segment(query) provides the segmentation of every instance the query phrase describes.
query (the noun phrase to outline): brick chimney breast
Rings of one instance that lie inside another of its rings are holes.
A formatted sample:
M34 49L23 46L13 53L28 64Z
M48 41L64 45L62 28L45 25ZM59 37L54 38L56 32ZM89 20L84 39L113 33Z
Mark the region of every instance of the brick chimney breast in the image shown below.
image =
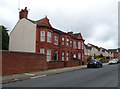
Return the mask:
M26 6L24 10L22 9L19 13L19 19L26 18L27 18L28 14L28 11Z

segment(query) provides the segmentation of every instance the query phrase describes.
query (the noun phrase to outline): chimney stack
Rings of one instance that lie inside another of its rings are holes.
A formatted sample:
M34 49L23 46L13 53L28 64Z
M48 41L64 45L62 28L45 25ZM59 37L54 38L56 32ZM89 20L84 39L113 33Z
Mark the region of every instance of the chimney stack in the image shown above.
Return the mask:
M26 6L24 10L22 9L19 13L19 19L26 18L27 20L28 12L27 8Z

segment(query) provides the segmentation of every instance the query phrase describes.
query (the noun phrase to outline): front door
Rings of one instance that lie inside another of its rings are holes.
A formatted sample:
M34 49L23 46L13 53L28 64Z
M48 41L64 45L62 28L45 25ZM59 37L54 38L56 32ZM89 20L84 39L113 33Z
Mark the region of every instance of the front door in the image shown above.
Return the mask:
M54 51L54 60L58 60L58 51Z

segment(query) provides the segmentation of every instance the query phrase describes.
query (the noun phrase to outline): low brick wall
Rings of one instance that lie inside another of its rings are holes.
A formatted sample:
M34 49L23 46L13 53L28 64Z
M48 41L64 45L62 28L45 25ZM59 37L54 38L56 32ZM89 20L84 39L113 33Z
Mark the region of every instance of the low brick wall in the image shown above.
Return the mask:
M50 69L60 68L64 67L64 62L47 62L47 68Z
M70 61L66 61L65 63L65 67L69 67L78 66L80 65L80 62L79 61L71 60Z
M88 56L86 55L84 55L84 65L88 64L87 63Z
M18 73L29 72L41 70L47 69L46 55L45 54L33 53L22 52L6 51L2 51L2 75L14 74Z
M2 75L2 51L0 51L0 75Z

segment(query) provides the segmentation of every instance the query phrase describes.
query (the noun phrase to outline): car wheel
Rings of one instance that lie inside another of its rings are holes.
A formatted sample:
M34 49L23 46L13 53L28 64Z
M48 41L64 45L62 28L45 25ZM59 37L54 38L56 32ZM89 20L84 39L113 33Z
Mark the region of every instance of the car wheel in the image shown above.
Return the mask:
M90 68L90 66L87 66L87 68Z
M98 63L97 68L100 68L102 66L99 64Z

